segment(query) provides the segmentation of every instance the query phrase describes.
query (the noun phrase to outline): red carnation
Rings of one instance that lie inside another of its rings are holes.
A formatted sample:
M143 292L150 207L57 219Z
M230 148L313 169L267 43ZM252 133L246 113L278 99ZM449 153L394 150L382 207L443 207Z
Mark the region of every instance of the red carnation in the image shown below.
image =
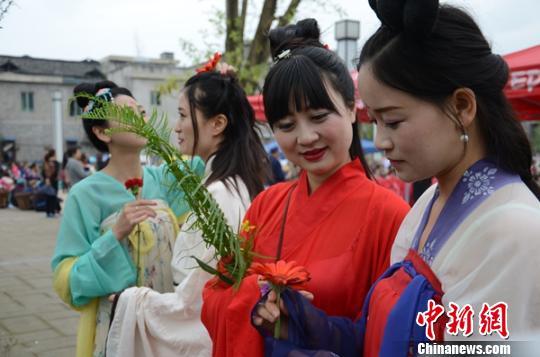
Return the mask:
M139 192L139 189L143 187L143 182L142 178L134 178L126 180L124 184L126 189L132 192L135 197L137 197Z

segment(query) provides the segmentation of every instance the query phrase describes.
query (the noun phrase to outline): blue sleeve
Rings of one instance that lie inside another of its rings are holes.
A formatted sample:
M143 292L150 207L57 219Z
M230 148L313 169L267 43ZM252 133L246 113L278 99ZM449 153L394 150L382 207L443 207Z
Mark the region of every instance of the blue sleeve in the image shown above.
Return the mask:
M115 237L111 229L100 235L100 228L99 215L94 204L89 202L85 205L75 192L68 197L57 239L55 251L52 261L53 271L63 259L71 257L78 257L70 273L69 280L69 290L71 294L73 306L81 306L87 304L92 298L104 296L122 290L135 283L136 273L132 260L126 250Z
M283 293L283 300L289 314L287 323L288 329L288 338L284 340L276 340L269 331L264 331L259 327L255 326L263 336L265 343L265 356L306 356L318 357L339 355L341 357L362 355L364 333L361 324L355 323L350 318L328 316L325 312L315 307L306 299L296 291L288 290Z
M177 217L178 217L190 210L187 203L184 199L184 193L181 191L171 189L171 185L176 179L173 174L169 172L166 164L162 164L159 168L162 177L160 186L163 194L167 202ZM205 169L205 163L200 157L196 156L192 158L184 158L190 165L191 170L196 174L201 177L204 175Z

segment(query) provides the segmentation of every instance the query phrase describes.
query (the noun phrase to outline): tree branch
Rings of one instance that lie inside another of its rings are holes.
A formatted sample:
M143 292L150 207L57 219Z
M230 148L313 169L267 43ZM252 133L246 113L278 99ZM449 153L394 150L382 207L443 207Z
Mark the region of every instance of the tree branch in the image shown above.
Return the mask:
M241 43L243 49L243 43L245 27L245 22L247 13L248 1L249 0L242 0L242 5L240 18L240 22L238 28L240 33L241 41Z
M0 0L0 22L1 22L3 18L8 11L10 7L14 4L14 0ZM2 28L1 25L0 28Z
M252 41L248 58L248 65L256 65L264 62L268 59L270 50L269 49L269 45L267 40L267 36L274 18L277 6L277 0L265 0L263 6L259 21L253 41Z
M225 52L227 53L233 51L235 48L234 37L229 35L233 33L238 32L238 0L226 0L226 34Z
M288 25L291 22L295 15L301 0L291 0L287 9L281 17L279 17L278 26L280 27Z

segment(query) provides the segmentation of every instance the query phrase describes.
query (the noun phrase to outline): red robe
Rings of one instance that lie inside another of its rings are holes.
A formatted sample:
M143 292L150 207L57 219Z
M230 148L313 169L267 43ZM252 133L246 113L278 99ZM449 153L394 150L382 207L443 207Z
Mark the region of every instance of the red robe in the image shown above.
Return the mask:
M315 295L313 304L331 315L346 316L354 319L358 317L366 295L371 285L389 266L390 250L398 229L409 208L401 198L367 178L358 159L341 168L321 185L313 194L309 195L307 176L305 172L299 177L297 186L293 189L294 181L272 186L257 196L246 213L245 219L258 228L253 250L265 256L276 256L284 209L289 191L293 188L286 222L281 259L294 261L306 267L312 277L307 289ZM213 356L242 357L264 356L262 338L251 325L251 311L261 296L256 276L247 276L236 293L232 288L210 281L203 290L203 305L201 318L213 341Z

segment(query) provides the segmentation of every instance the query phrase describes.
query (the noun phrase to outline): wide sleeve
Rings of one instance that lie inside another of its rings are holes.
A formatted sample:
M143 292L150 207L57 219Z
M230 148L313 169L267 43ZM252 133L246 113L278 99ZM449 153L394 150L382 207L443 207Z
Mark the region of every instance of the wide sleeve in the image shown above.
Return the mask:
M474 311L474 332L470 339L501 340L500 336L496 333L484 336L479 333L482 307L484 303L492 306L500 302L507 304L507 319L510 340L540 339L540 281L536 275L540 264L540 209L515 203L494 207L467 227L455 245L445 251L441 250L440 255L445 254L441 264L434 261L433 268L442 282L444 291L443 302L447 310L451 301L461 307L469 303ZM460 338L446 333L445 340Z
M107 295L114 292L119 291L135 283L135 268L127 252L116 238L111 229L100 235L100 228L99 215L91 202L84 204L78 194L74 191L67 200L58 236L54 255L52 261L52 268L54 272L65 259L77 257L69 273L69 279L64 281L61 285L70 284L61 289L69 292L71 296L71 304L75 306L81 306L86 304L93 298ZM55 281L55 285L61 283Z
M389 268L392 248L395 239L402 223L411 208L405 201L392 192L383 188L378 188L385 193L381 196L373 209L374 221L368 229L372 229L377 234L376 243L375 255L373 261L371 281L373 282Z
M282 296L289 315L281 317L287 325L288 335L286 339L274 340L272 331L266 331L262 328L256 327L264 338L265 356L309 356L318 357L338 355L342 357L362 355L362 347L363 329L361 323L354 323L350 318L328 316L325 312L315 307L306 299L297 292L292 290L286 290Z
M257 331L251 324L251 310L260 297L260 292L256 274L244 278L238 290L234 290L234 288L218 281L214 278L207 283L203 291L203 306L201 314L201 319L213 342L213 356L228 357L243 357L262 356L264 352L263 341Z
M193 256L215 267L215 250L205 245L200 231L193 228L194 216L190 216L176 240L171 264L176 285L174 293L161 294L147 288L129 288L121 294L114 319L110 329L107 350L109 355L150 356L175 355L192 356L210 356L212 348L212 343L208 334L201 322L202 292L203 288L212 275L199 268ZM237 230L248 202L244 202L235 190L230 190L219 180L209 185L208 190L223 211L226 219L233 229ZM142 345L142 349L134 348Z
M180 284L176 287L175 292L161 294L149 288L131 288L124 291L119 298L113 322L110 328L107 344L107 354L113 356L171 356L175 355L186 356L198 356L203 357L211 355L212 343L205 329L200 320L200 314L202 302L201 293L204 285L211 276L201 269L192 269Z

